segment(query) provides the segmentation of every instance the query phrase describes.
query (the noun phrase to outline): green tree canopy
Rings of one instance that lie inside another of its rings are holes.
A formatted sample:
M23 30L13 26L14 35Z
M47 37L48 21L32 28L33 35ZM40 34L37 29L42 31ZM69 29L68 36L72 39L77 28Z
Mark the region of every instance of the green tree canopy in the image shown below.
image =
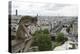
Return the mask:
M33 35L34 37L34 46L36 44L39 48L40 52L41 51L51 50L52 48L51 37L50 39L49 33L47 29L43 30L36 31Z
M61 42L64 41L64 34L62 33L58 33L56 39L57 42Z
M52 45L51 40L48 34L39 34L38 41L39 50L42 51L51 50L52 49Z

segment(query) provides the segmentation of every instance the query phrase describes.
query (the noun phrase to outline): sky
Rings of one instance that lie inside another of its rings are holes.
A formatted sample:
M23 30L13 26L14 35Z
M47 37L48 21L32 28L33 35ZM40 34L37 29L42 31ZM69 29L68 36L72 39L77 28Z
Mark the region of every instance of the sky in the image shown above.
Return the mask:
M16 8L18 10L18 14L21 15L27 15L36 16L37 14L41 16L78 16L78 7L76 5L68 4L64 4L54 3L40 2L29 2L25 1L27 2L21 1L12 1L12 14L15 15Z

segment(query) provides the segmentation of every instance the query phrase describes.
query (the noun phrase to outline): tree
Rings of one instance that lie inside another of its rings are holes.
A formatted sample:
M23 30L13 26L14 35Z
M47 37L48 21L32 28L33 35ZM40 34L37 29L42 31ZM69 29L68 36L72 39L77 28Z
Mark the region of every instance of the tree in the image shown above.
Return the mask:
M70 28L69 26L66 30L69 34L70 31Z
M58 33L56 39L57 42L61 42L64 41L64 34L62 33Z
M47 51L52 49L52 46L51 39L48 34L40 34L38 38L38 46L40 51Z
M34 37L34 41L33 45L38 46L39 50L42 51L51 50L52 49L52 45L50 35L49 37L49 32L46 28L45 30L36 31L33 35Z
M44 29L43 32L45 34L49 34L49 33L48 29Z

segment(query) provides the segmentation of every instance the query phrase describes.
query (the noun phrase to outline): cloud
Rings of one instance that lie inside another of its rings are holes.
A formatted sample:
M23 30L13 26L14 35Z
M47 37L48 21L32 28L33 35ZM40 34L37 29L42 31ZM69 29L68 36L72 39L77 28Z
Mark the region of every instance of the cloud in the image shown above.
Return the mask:
M50 10L55 11L63 8L67 6L71 6L68 4L55 4L50 3L46 4L45 6L43 6L46 10Z
M18 9L18 13L21 15L36 15L37 13L41 15L47 15L51 16L56 15L67 15L65 16L72 15L77 15L77 11L75 10L77 10L76 6L69 4L63 4L53 3L55 4L51 3L44 3L30 2L12 2L12 14L15 14L15 10Z

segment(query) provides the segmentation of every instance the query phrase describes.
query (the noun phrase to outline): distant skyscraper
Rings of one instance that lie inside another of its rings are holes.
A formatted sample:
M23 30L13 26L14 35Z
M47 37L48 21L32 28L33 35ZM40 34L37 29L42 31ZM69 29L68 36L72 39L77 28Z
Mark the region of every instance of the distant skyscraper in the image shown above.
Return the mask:
M11 15L11 11L12 1L9 1L9 7L8 5L9 11L9 15Z
M18 14L18 10L16 8L16 17Z

